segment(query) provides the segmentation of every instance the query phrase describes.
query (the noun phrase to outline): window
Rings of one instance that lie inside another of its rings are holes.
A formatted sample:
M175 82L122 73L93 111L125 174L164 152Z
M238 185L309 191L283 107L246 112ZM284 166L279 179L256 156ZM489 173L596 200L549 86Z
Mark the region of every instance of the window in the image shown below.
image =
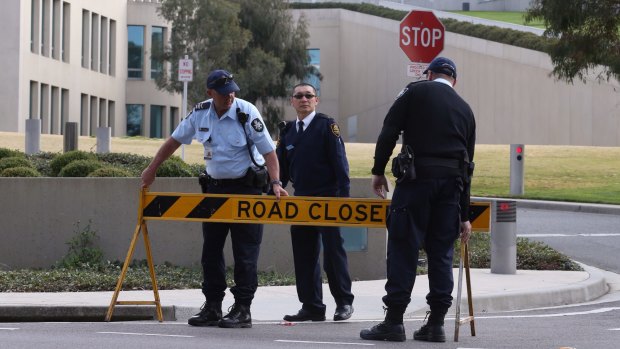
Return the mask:
M163 112L164 108L163 106L151 105L150 110L150 138L163 138L163 133L162 129L163 123Z
M70 15L71 11L70 8L70 4L66 2L63 2L63 7L62 26L61 31L62 29L61 50L61 58L63 62L69 62L70 38Z
M129 104L126 106L127 112L127 128L126 132L127 136L140 136L142 132L142 124L144 105L134 104Z
M144 26L128 26L128 78L133 79L143 79L143 66L144 56L143 52L144 46Z
M171 107L170 109L169 120L169 124L170 126L169 131L169 135L172 135L172 133L175 129L177 127L179 114L179 108L175 107Z
M320 69L320 49L309 49L307 50L309 57L309 62L312 69L310 73L304 78L304 82L312 84L316 89L318 97L320 94L320 76L321 78Z
M83 9L82 16L82 50L81 54L82 58L82 67L86 68L90 68L90 26L90 18L91 16L89 11Z
M151 36L151 79L155 79L162 74L163 67L164 37L164 27L152 27Z

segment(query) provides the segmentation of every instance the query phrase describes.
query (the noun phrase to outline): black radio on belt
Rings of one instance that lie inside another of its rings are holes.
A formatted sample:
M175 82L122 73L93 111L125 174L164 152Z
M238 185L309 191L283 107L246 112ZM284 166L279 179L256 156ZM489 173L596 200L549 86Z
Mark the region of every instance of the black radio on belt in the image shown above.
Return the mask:
M392 173L397 180L395 182L399 183L416 179L416 173L414 163L414 155L412 150L410 146L403 144L401 152L394 158L392 160Z

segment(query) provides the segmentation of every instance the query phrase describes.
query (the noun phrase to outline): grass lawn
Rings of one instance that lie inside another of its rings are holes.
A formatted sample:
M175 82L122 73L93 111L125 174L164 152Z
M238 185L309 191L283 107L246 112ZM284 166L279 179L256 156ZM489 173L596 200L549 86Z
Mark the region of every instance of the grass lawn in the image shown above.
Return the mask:
M506 12L484 11L450 11L450 12L469 16L510 23L529 26L541 29L546 29L541 19L534 22L526 23L524 19L525 12Z
M525 195L520 198L600 203L620 204L620 147L593 147L525 145ZM472 186L472 194L476 196L509 197L509 145L494 145L478 144L475 155L476 169ZM350 168L351 177L358 178L370 177L375 145L368 143L347 143L346 147ZM121 153L134 153L152 157L164 140L133 138L113 138L111 151ZM0 147L4 148L24 150L25 143L24 134L4 132L0 132ZM41 135L41 151L61 152L63 145L62 135ZM203 163L203 146L197 143L184 147L185 160L189 163ZM78 143L80 150L96 151L96 139L92 137L80 137ZM181 156L181 148L175 154Z

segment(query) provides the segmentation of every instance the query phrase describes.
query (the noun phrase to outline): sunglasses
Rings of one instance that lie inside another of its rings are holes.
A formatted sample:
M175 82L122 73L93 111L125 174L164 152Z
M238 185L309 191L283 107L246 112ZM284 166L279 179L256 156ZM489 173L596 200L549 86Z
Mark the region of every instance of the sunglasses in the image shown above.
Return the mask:
M213 82L213 86L222 86L227 84L233 81L233 75L231 74L230 76L226 76L219 78Z
M300 99L304 98L304 97L309 100L310 99L314 98L316 96L313 94L308 93L306 94L296 94L292 96L294 98L299 100Z

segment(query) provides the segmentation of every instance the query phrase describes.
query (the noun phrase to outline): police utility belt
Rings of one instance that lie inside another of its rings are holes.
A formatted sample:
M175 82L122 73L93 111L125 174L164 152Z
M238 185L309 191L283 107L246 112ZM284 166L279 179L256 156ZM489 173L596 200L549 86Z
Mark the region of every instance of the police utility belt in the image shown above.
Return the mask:
M455 159L428 157L415 158L412 150L409 145L404 145L401 151L396 157L392 159L392 173L396 179L396 183L400 183L414 180L418 178L438 178L454 176L457 177L462 177L465 182L469 182L473 173L474 167L474 163L468 161L467 154L464 154L463 159Z
M265 190L269 179L267 170L264 168L255 169L250 166L244 176L239 178L225 179L217 179L210 176L204 170L199 176L199 183L201 186L204 193L208 192L206 187L210 185L220 187L242 185Z

